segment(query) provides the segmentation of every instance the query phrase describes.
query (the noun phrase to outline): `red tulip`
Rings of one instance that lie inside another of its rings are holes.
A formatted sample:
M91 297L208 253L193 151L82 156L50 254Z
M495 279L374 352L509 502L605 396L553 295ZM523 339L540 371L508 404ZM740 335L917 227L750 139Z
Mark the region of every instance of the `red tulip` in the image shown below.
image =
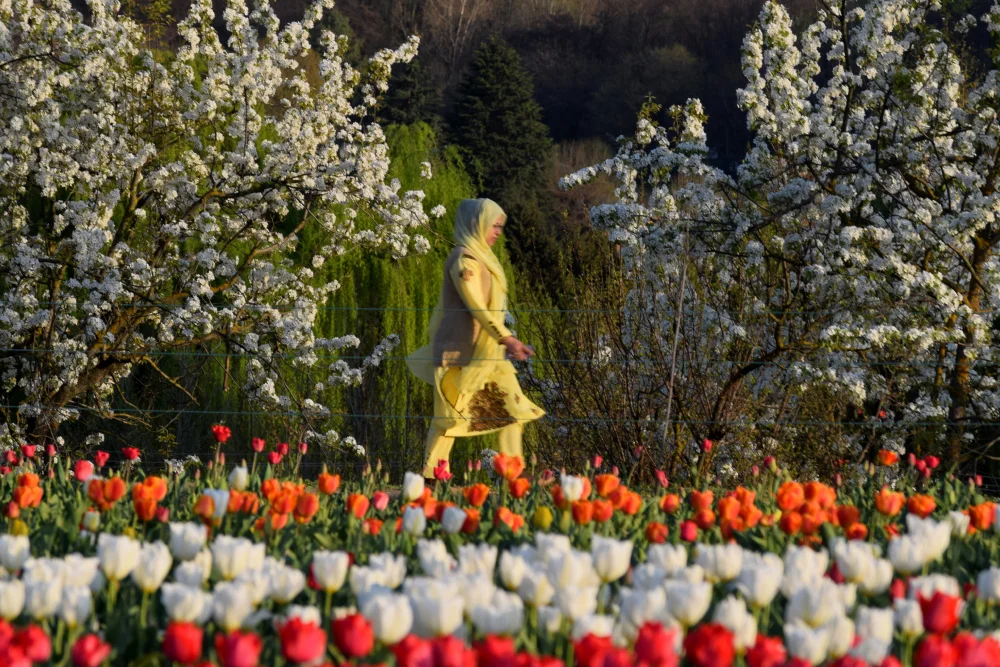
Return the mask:
M656 470L655 473L657 480L659 484L662 488L668 488L669 485L669 481L666 474L663 470Z
M131 447L126 447L121 450L124 458L131 461L139 458L140 452L139 448Z
M298 444L298 450L301 456L302 455L306 455L308 450L308 444L305 442L301 442L299 443Z
M932 597L927 598L922 595L919 596L919 602L923 615L923 623L927 632L935 634L948 634L957 626L959 619L959 611L963 601L958 597L946 595L940 591L935 591Z
M52 457L56 455L57 449L55 445L50 443L46 445L45 449L47 457Z
M477 660L475 651L467 647L463 641L452 635L447 635L433 640L433 664L437 667L466 667L466 665L475 665Z
M276 445L276 451L283 457L288 455L289 451L289 447L288 443L283 442Z
M430 641L418 637L410 634L394 645L390 649L396 657L396 667L430 667L436 664L434 658L434 648Z
M709 439L704 439L701 446L702 451L706 453L710 452L713 446L713 442Z
M777 637L767 637L763 635L758 635L755 644L747 652L745 657L748 667L780 667L785 664L786 656L786 651L781 639Z
M273 451L267 453L267 458L268 462L272 465L277 465L282 461L282 456L279 452Z
M956 663L956 651L948 639L937 635L927 635L918 646L913 659L913 667L954 667Z
M218 443L225 443L231 438L231 431L229 427L217 424L210 427L215 438Z
M693 542L697 540L698 534L698 527L694 522L688 520L681 522L680 529L680 536L682 540L689 542Z
M112 649L110 645L104 642L95 634L88 634L79 638L74 644L71 650L71 659L74 667L100 667L110 655Z
M506 667L512 664L516 652L513 638L507 637L501 637L494 635L487 635L484 639L476 644L475 648L479 667Z
M21 453L27 458L33 458L35 454L36 446L30 444L26 444L20 446Z
M182 663L192 663L200 658L202 650L203 630L193 623L187 622L170 622L167 626L162 645L162 650L167 659Z
M661 624L653 622L647 622L640 629L635 642L634 649L636 662L655 667L677 667L679 663L679 657L674 650L677 629L665 629Z
M595 470L600 468L603 462L603 457L599 455L595 455L593 458L593 467Z
M251 447L254 452L259 453L263 451L266 444L265 440L260 438L254 437L251 441Z
M17 454L14 450L8 450L4 453L5 461L13 466L17 466L19 462L19 458Z
M76 480L80 482L84 482L93 475L95 467L94 464L86 460L79 460L74 465L74 475Z
M261 638L253 632L246 632L234 631L224 635L220 633L215 635L215 645L221 667L256 667L258 663L263 644Z
M691 630L684 639L684 649L686 660L694 667L730 667L735 660L735 650L733 642L733 633L726 627L716 623L704 623Z
M376 491L372 497L372 503L376 510L381 511L385 510L387 507L389 502L389 498L388 494L382 491Z
M102 468L106 464L110 457L110 454L104 451L98 450L94 456L94 460L98 469Z
M16 632L13 638L13 644L21 649L25 657L32 662L43 662L48 661L51 655L51 643L49 637L41 627L32 624Z
M372 627L361 614L352 614L342 618L334 620L331 628L334 642L343 654L349 658L357 658L366 656L373 650L375 641Z
M1000 665L1000 641L990 636L986 636L979 640L969 632L960 632L954 639L952 644L957 655L957 664L963 667L983 667Z
M304 622L300 617L293 617L278 627L278 633L281 645L282 654L286 660L299 663L312 662L322 657L326 649L327 637L326 632L319 628L315 622Z

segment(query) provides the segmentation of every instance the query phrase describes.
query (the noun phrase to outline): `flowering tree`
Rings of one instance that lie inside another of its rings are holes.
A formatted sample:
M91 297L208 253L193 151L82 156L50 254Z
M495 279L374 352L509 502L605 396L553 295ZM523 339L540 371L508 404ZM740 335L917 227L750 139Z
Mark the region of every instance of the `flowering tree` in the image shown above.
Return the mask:
M995 251L1000 235L994 212L997 205L1000 80L995 69L975 81L963 70L955 48L940 29L939 4L897 0L878 0L863 8L824 4L816 20L797 40L785 10L776 1L764 4L758 25L745 38L742 62L748 84L736 94L755 138L733 177L706 164L705 118L698 100L671 110L675 123L669 130L642 117L635 137L623 142L616 157L562 179L567 188L605 171L619 181L615 203L592 208L592 220L621 244L632 283L633 320L655 319L659 324L651 334L635 336L634 355L666 340L675 379L661 392L695 437L724 438L736 428L732 407L754 406L744 419L756 427L795 426L805 389L818 387L831 394L831 419L852 426L849 440L860 454L881 433L898 447L913 445L913 434L928 430L954 461L971 452L975 424L997 420L1000 409L995 378L996 357L990 314L1000 295ZM994 35L1000 28L1000 5L979 19ZM949 28L953 35L973 29L978 19L968 16Z
M412 59L418 40L375 54L362 76L341 58L347 43L329 32L319 34L319 74L310 78L300 65L329 0L315 1L301 22L281 26L268 4L231 0L224 15L230 38L224 45L211 25L214 17L210 0L196 0L178 29L184 45L167 55L147 49L140 25L120 14L113 0L91 0L87 20L65 0L0 2L0 261L0 361L5 405L18 407L7 419L33 437L52 439L60 423L82 408L108 410L115 386L141 363L159 370L158 353L211 344L248 356L246 392L271 409L301 413L312 426L329 412L306 392L294 391L288 372L328 364L328 384L357 382L362 369L329 359L329 353L359 344L355 337L318 338L312 329L318 308L339 283L317 280L313 271L349 248L388 251L396 257L428 249L428 241L413 232L427 222L420 191L401 192L399 182L386 182L388 159L382 130L371 118L377 95L385 89L392 64ZM323 239L322 252L310 257L295 256L296 240L304 233ZM373 354L383 354L392 341L385 341Z

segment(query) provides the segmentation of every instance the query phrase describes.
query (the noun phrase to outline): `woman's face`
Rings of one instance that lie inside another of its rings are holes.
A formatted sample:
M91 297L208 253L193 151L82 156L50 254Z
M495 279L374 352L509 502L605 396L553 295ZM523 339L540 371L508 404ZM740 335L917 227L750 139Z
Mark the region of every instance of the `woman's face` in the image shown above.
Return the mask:
M486 238L488 245L492 247L499 238L503 231L505 220L504 216L501 215L496 218L491 225L487 233Z

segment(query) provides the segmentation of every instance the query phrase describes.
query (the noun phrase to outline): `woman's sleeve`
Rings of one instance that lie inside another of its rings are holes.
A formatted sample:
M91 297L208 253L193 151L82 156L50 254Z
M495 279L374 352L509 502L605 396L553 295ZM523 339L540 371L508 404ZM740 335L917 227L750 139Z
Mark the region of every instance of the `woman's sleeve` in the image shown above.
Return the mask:
M450 272L451 279L464 303L471 313L484 329L497 341L512 335L511 331L504 326L502 312L489 311L482 294L480 274L481 269L478 260L468 255L461 255L453 265Z

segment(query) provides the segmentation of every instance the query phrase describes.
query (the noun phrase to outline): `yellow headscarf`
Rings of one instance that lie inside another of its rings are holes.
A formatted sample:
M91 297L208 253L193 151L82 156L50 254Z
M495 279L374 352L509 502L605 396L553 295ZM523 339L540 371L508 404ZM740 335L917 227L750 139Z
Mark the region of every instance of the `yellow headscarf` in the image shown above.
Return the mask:
M500 206L490 199L482 198L480 199L465 199L459 203L456 214L453 238L456 244L467 249L479 260L484 263L492 275L493 280L505 295L507 291L507 284L503 269L486 240L487 234L495 219L501 216L506 220L506 215Z

